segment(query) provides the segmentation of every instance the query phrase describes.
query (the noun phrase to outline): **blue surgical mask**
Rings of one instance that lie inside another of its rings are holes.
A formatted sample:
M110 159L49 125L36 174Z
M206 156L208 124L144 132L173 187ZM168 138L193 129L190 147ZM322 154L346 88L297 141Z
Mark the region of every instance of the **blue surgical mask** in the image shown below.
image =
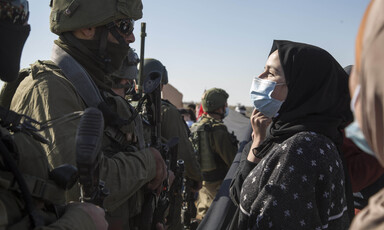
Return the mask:
M250 91L251 99L252 102L256 110L257 110L266 116L270 118L274 118L281 107L283 101L280 101L271 97L271 95L276 85L282 85L286 83L276 83L276 82L263 79L259 78L260 77L255 77L253 80Z
M227 106L225 109L224 117L227 117L229 113L229 108Z
M358 124L357 121L355 121L345 128L345 133L346 137L350 139L353 143L363 151L373 156L375 156L374 153L368 144L363 134L363 133Z

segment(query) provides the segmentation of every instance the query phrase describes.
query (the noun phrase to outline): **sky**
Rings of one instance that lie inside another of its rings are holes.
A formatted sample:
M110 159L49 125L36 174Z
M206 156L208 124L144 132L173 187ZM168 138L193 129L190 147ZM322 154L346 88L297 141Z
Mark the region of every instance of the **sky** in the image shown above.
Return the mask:
M289 40L311 44L323 48L336 58L343 67L354 63L354 44L359 25L364 12L369 2L368 0L195 0L191 1L183 0L143 0L143 18L136 21L134 34L137 40L130 46L140 53L140 22L146 22L145 58L155 58L159 60L166 66L170 83L182 93L184 102L200 102L201 96L205 90L215 87L225 89L229 93L228 104L233 105L241 104L247 106L251 106L249 91L253 76L257 76L262 72L272 45L273 40ZM29 0L31 33L24 47L21 63L21 67L26 67L37 60L46 60L50 58L52 45L57 36L49 31L49 19L50 9L48 0Z

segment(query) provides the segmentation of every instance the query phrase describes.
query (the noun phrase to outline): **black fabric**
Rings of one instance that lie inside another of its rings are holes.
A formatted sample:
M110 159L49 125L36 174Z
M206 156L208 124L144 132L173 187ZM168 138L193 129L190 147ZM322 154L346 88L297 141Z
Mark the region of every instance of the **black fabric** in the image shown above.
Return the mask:
M322 134L328 137L339 147L342 143L342 135L341 131L347 124L353 120L353 116L349 108L350 97L348 87L348 75L336 60L326 51L320 48L306 44L288 41L274 40L270 54L278 50L280 61L284 71L288 89L288 93L287 97L279 111L279 115L273 121L268 131L266 140L258 147L258 155L261 159L268 151L272 142L280 142L299 132L306 131L311 131Z
M0 79L4 81L9 82L15 80L18 76L18 72L20 68L20 61L22 50L26 40L29 35L30 31L30 25L20 25L1 22L0 27L2 34L0 37Z
M125 56L127 55L128 51L128 47L123 46L109 42L107 44L105 53L106 57L99 57L99 40L88 40L76 39L72 34L68 34L68 33L63 36L59 37L59 39L54 41L56 44L68 53L85 68L95 82L97 86L101 88L106 90L111 88L113 83L107 76L119 69Z

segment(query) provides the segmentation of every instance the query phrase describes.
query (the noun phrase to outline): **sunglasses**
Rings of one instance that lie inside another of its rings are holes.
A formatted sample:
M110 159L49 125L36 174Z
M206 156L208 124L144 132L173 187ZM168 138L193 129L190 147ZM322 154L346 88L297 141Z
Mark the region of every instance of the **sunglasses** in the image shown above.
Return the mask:
M118 31L122 34L127 36L131 34L133 34L132 33L134 29L134 20L132 19L122 19L114 22L114 25Z

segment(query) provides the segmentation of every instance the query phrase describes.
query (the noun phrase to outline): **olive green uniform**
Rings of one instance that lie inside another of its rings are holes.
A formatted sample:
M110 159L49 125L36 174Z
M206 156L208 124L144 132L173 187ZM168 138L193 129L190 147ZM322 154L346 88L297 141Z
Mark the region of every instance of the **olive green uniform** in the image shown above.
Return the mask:
M7 130L0 128L0 133L3 138L6 136L14 139L15 143L19 143L17 146L17 165L31 193L32 197L36 199L35 202L36 207L44 206L43 202L62 206L65 202L65 191L56 186L55 182L50 180L48 175L49 169L49 165L45 154L40 145L33 145L37 142L31 137L22 133L17 133L11 136ZM4 164L0 156L0 229L14 229L16 230L31 229L31 222L29 217L26 212L25 202L21 195L19 188L12 173L4 168ZM65 210L64 214L57 221L56 214L45 209L38 209L38 214L43 218L44 223L49 226L38 227L34 229L65 229L69 230L74 229L95 229L96 227L90 216L79 207L71 206Z
M199 192L199 197L196 203L197 207L197 218L202 219L206 213L216 195L225 176L237 152L237 141L235 136L229 133L226 127L222 121L203 115L201 119L196 123L193 124L191 128L194 147L198 152L203 179L202 188Z
M19 113L25 114L36 120L43 122L52 119L58 118L66 114L72 113L76 111L83 111L86 107L83 101L72 84L64 77L62 72L53 62L49 61L43 62L39 61L31 66L32 73L22 81L13 98L11 105L11 109ZM127 226L127 216L129 216L128 199L132 196L145 184L155 177L156 166L155 161L150 150L146 149L134 151L133 150L110 152L111 146L114 142L106 135L104 135L102 148L109 155L102 155L100 163L100 179L105 180L105 185L110 191L110 195L105 198L104 202L104 206L107 212L107 219L123 218L121 226ZM53 127L41 133L50 141L50 144L42 146L46 151L50 165L55 167L64 163L75 165L75 140L76 132L79 121L74 120ZM67 194L67 201L77 200L80 194L77 186Z
M185 176L197 182L203 181L201 176L200 167L195 154L191 143L188 136L187 127L177 108L172 104L166 100L162 100L161 112L161 120L162 128L161 133L162 137L168 140L174 137L178 137L179 139L177 154L178 159L184 160L185 172ZM179 197L175 197L175 202L174 207L176 212L173 214L174 218L173 217L174 223L167 229L183 229L180 218L181 206L182 201L181 196L177 196Z

